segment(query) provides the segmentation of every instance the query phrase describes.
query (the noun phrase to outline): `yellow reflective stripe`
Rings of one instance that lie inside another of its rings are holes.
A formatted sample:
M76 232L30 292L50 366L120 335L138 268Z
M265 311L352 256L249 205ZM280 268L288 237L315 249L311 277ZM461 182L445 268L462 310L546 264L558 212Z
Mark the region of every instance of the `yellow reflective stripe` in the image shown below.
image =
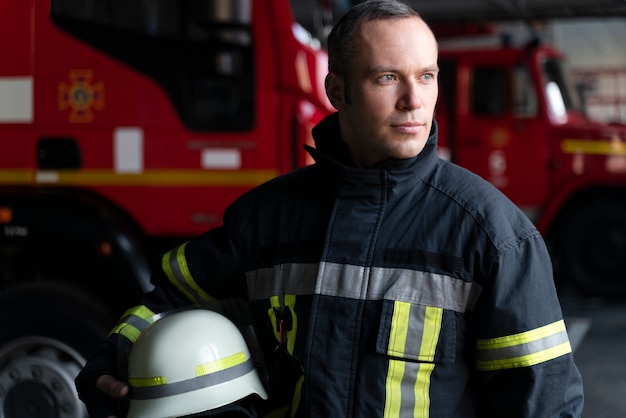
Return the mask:
M150 318L155 315L155 313L144 305L140 305L138 306L132 307L127 310L123 315L124 316L128 316L132 315L136 316L145 320L147 320Z
M171 283L183 294L191 301L196 304L200 304L201 300L207 302L216 303L216 300L210 296L202 289L198 285L193 278L189 270L184 253L187 242L176 249L165 254L162 259L162 268Z
M125 324L125 325L120 328L117 332L125 337L133 343L137 341L138 338L142 331L134 326Z
M268 310L268 316L270 319L272 325L272 329L275 337L277 341L280 341L280 334L278 324L278 322L274 308L280 309L280 304L278 296L270 296L270 307Z
M405 370L405 362L393 359L389 359L389 368L386 383L386 397L385 402L384 417L399 417L400 413L402 398L401 388ZM389 339L388 354L392 356L402 356L406 342L408 332L409 316L411 307L410 303L395 301Z
M196 376L202 376L207 375L212 373L230 368L246 362L247 358L244 352L239 352L232 355L210 362L209 362L196 366Z
M537 353L501 360L481 361L482 360L477 361L477 369L485 371L490 371L515 368L528 367L550 360L554 359L571 352L571 346L568 341L557 346L542 351Z
M246 170L169 170L165 169L146 170L141 173L118 173L111 170L83 169L77 170L54 170L4 169L0 170L0 184L42 184L64 185L135 186L158 185L159 187L172 186L252 187L265 182L275 177L280 173L276 170L268 169Z
M213 365L209 363L197 367L197 372L200 373L208 372L188 379L170 382L164 376L135 378L129 381L132 390L130 394L131 399L139 400L160 399L167 397L195 391L212 386L234 381L236 379L246 375L253 371L255 366L251 358L247 359L243 356L242 362L238 352L229 359L219 361L220 365ZM214 372L208 371L215 368Z
M560 320L551 324L525 332L491 339L479 340L477 342L477 348L480 350L492 349L510 347L538 340L566 330L565 325L563 320Z
M273 332L276 340L280 342L280 332L278 324L277 311L282 313L286 309L290 310L291 320L291 328L288 330L283 330L283 337L286 341L286 348L289 354L293 355L296 339L298 322L295 310L296 300L296 295L292 294L286 294L281 297L276 295L270 297L270 306L268 313L272 326ZM299 378L296 384L292 400L291 408L288 406L282 407L267 414L262 418L294 417L300 403L302 386L304 381L304 375Z
M420 348L420 360L425 361L434 361L436 347L438 342L441 329L441 325L443 316L443 309L434 307L426 307L424 326L422 341Z
M438 344L443 316L443 309L436 307L427 306L425 309L425 314L423 331L419 354L420 360L425 361L434 361L437 344ZM435 366L435 363L420 363L414 389L415 397L414 416L426 418L429 416L430 404L430 388L431 376Z
M137 339L142 331L153 321L154 312L145 306L141 305L129 309L122 315L120 320L109 333L109 336L113 334L117 333L125 337L129 340L134 343Z
M230 368L242 364L246 363L247 359L244 352L239 352L224 358L209 362L196 366L196 376L203 376ZM169 382L165 376L155 376L157 377L134 378L129 378L129 385L132 387L149 387L163 385L165 385Z
M400 416L401 400L401 389L406 363L400 360L390 359L389 362L386 384L386 395L384 413L384 418L394 418Z
M564 153L573 154L583 154L606 155L626 155L626 147L624 143L619 140L615 141L606 140L598 141L583 139L564 139L561 144L561 148Z
M296 295L290 294L286 295L284 301L285 305L291 312L291 328L287 332L287 348L289 353L293 355L295 344L298 322L296 312L295 314Z
M119 322L121 323L116 324L111 330L108 335L110 335L109 336L113 334L118 333L124 328L128 326L128 324L124 322Z
M170 282L176 286L180 292L197 305L198 301L187 289L182 281L185 280L188 284L190 278L190 276L184 255L184 250L187 244L187 242L176 249L164 254L162 262L162 267L166 274ZM183 276L182 278L175 274L170 263L170 258L175 255L175 260L180 271ZM187 272L187 276L185 276L185 271Z
M402 357L404 354L404 349L406 346L406 341L409 325L409 318L411 306L409 303L396 301L395 300L390 333L389 342L388 354L394 356Z
M512 335L477 341L477 369L488 371L532 366L561 356L572 352L564 321L560 320L542 327L525 332Z
M436 349L439 339L443 315L443 309L437 307L413 305L406 302L395 301L390 333L388 354L392 356L404 357L408 338L410 334L417 340L409 342L419 344L419 358L423 361L434 361ZM413 406L414 416L429 417L430 401L430 379L435 366L435 363L417 363L417 369L414 375L407 373L406 362L395 359L390 359L386 385L386 395L384 417L389 418L399 417L402 413L402 409L408 407L408 399L403 401L403 382L414 379L413 392L414 402ZM417 314L411 315L411 309L423 310L423 324L410 324L411 320L415 321L421 316ZM421 335L415 335L410 331L421 329ZM405 393L404 395L410 398L410 393Z
M284 309L289 309L291 317L291 329L282 331L285 332L283 336L286 340L286 347L289 353L293 355L295 344L298 323L295 311L296 299L296 295L290 294L283 295L282 303L280 296L270 296L270 308L268 311L268 315L272 324L273 331L277 341L280 341L280 333L278 325L278 319L274 310L275 309L281 311Z
M435 363L420 363L414 388L415 398L414 417L427 418L429 417L430 403L430 396L429 396L431 377L432 373L435 367Z
M294 418L299 407L300 402L301 398L302 386L304 382L304 375L302 375L298 380L295 387L294 395L292 401L291 414L289 415L293 418Z
M163 376L156 376L158 377L140 378L129 378L129 386L134 387L149 387L163 385L167 384L167 378Z

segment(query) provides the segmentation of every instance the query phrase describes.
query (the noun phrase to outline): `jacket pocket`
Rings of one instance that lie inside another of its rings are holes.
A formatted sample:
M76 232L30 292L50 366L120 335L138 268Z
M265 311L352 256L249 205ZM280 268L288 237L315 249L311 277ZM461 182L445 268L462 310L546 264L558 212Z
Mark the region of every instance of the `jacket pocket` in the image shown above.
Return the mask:
M376 345L376 353L406 360L435 363L451 363L455 361L456 343L456 321L454 312L439 307L420 305L408 302L389 300L384 300Z

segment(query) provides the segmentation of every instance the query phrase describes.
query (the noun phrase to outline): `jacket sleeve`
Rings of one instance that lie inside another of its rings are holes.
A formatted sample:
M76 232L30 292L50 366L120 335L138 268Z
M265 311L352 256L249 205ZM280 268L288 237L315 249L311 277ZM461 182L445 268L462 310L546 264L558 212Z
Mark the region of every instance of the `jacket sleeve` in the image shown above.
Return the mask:
M101 345L100 349L87 361L75 380L76 387L79 398L83 401L91 418L103 418L111 416L125 416L127 405L127 399L118 400L110 398L96 387L96 382L99 377L106 374L113 376L119 380L127 381L127 363L128 355L132 346L143 329L153 322L158 313L176 309L187 304L184 299L171 290L168 284L156 286L154 290L144 296L142 304L128 309L120 318ZM164 274L157 272L153 276L153 281Z
M125 408L125 402L116 401L109 398L97 388L95 382L101 375L108 374L122 381L127 381L127 356L131 347L143 329L153 322L157 314L193 305L204 306L214 306L218 299L229 297L245 297L245 285L243 271L239 262L237 244L224 226L212 230L171 250L161 257L160 269L156 269L152 276L154 290L144 296L141 305L130 308L124 313L101 346L100 350L90 358L75 380L79 397L86 405L90 416L94 418L107 417Z
M535 230L497 254L491 264L489 277L476 308L474 328L476 332L475 349L479 383L479 417L548 417L575 418L581 416L583 403L582 379L573 359L572 351L553 280L551 261L542 238Z

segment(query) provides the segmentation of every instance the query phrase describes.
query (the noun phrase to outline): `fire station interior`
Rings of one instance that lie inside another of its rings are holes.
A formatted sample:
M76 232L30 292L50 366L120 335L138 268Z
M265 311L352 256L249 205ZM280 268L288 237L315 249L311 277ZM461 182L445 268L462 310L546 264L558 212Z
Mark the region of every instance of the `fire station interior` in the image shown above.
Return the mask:
M178 216L185 233L221 218L206 210L183 218L183 202L189 199L213 209L219 199L230 202L242 191L300 163L296 154L309 137L299 121L316 112L312 101L290 101L282 117L263 122L288 150L276 152L276 141L255 148L252 132L259 124L258 107L274 108L258 98L274 98L274 75L285 69L307 73L306 54L295 54L283 63L275 56L262 70L250 10L257 0L122 1L118 0L34 0L34 4L53 4L46 12L37 11L40 27L35 30L71 44L67 51L79 51L115 67L114 76L131 74L132 81L118 84L85 67L60 66L54 74L40 59L35 66L25 56L0 62L0 285L12 285L28 275L29 284L0 290L0 308L9 313L0 323L0 417L47 416L86 418L86 412L64 413L59 405L82 405L76 397L73 378L86 359L88 345L109 331L110 311L74 315L74 305L65 304L65 297L87 309L93 301L80 292L65 294L48 276L78 283L88 276L97 292L119 304L147 290L133 280L135 294L119 292L115 286L134 277L149 278L150 268L141 252L173 249L165 223ZM567 167L548 161L543 170L585 177L585 170L600 167L610 175L593 179L590 183L606 181L594 190L577 194L562 207L519 205L532 221L550 213L555 223L538 224L556 261L557 288L574 356L583 377L585 400L583 418L626 418L626 176L626 0L407 0L432 28L440 46L440 89L438 112L440 156L476 172L507 193L520 197L552 191L548 175L533 177L533 186L524 181L541 168L530 159L549 152L535 145L549 129L556 144L550 151L566 155ZM288 28L323 50L330 28L356 0L284 0L291 5ZM474 63L463 122L455 122L454 108L459 99L455 62L447 53L462 54L466 63L477 60L472 48L480 48L489 62ZM94 152L80 154L80 147L100 133L87 117L98 119L118 104L124 113L137 112L142 122L106 119L107 132ZM557 122L569 111L594 124L596 131L608 132L599 145L590 128L562 131L536 121L546 108ZM514 47L529 53L540 45L552 51L532 66L509 61L505 70L497 66L499 53L511 60ZM242 19L217 23L211 6L242 4ZM34 11L22 1L7 0L0 8L0 22L9 25L8 13L20 10L35 23ZM2 137L2 129L10 130L31 147L11 160L6 157L14 144ZM139 212L156 237L154 243L131 228L131 208ZM154 149L149 149L140 124L158 119L169 130L152 129ZM464 143L477 145L472 130L490 131L489 150L462 148ZM15 123L12 104L2 96L17 92L28 106ZM241 167L244 156L260 166L262 157L249 157L253 152L284 164L279 167ZM71 194L92 181L107 191L106 198L94 194ZM127 212L101 209L121 195L129 201ZM144 26L149 10L171 26ZM28 137L28 129L44 120L48 125L39 138ZM94 249L75 239L83 233L98 238ZM15 168L30 151L37 161L23 170ZM168 140L177 135L186 137L170 155ZM86 160L108 159L85 175ZM149 177L145 155L161 164ZM299 89L300 74L290 77L289 94ZM218 197L190 193L201 188L220 191ZM0 39L0 48L20 53L10 40ZM48 408L48 414L33 413L22 405ZM109 19L120 7L130 19ZM518 183L507 177L507 170L523 173ZM148 101L167 100L167 112ZM43 224L48 232L42 239L33 232ZM32 406L30 397L39 395L46 402ZM65 134L66 124L85 136ZM43 91L53 98L47 102L35 97ZM193 42L181 43L178 35L185 32ZM80 54L66 54L64 59L79 62ZM33 377L22 385L18 372ZM42 53L43 58L54 57L55 50ZM74 255L91 251L93 259ZM91 319L103 319L98 330ZM274 12L282 2L271 0ZM490 129L498 119L507 122ZM578 245L583 252L567 252ZM46 74L32 75L34 67ZM177 151L183 163L174 162ZM153 32L167 42L157 42ZM134 16L138 7L145 15ZM53 242L52 234L64 236ZM59 400L68 395L69 404Z

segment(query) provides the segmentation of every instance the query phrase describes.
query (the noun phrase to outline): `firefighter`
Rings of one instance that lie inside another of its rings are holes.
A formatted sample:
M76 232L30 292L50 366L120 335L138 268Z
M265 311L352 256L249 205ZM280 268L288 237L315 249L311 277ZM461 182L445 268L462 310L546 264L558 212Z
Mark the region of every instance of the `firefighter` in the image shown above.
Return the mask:
M255 395L262 399L267 399L267 393L246 340L236 325L222 314L207 309L192 309L173 313L155 321L142 332L130 351L128 362L128 380L130 388L128 418L168 418L189 416L200 417L232 417L253 418L257 417L251 396Z
M437 157L437 126L433 118L438 92L437 43L430 28L408 5L393 0L359 2L335 25L328 38L329 68L325 90L337 112L321 121L313 130L316 148L306 147L316 163L277 178L242 195L226 210L223 225L166 253L154 278L155 290L146 296L145 302L121 319L99 353L89 361L77 379L78 391L95 418L108 416L107 400L125 394L128 388L115 372L115 345L133 343L136 333L127 323L141 329L142 319L167 309L240 297L248 301L269 371L269 397L260 415L303 417L495 417L580 417L583 403L581 376L576 367L553 281L551 262L542 237L526 216L494 187L477 176Z

